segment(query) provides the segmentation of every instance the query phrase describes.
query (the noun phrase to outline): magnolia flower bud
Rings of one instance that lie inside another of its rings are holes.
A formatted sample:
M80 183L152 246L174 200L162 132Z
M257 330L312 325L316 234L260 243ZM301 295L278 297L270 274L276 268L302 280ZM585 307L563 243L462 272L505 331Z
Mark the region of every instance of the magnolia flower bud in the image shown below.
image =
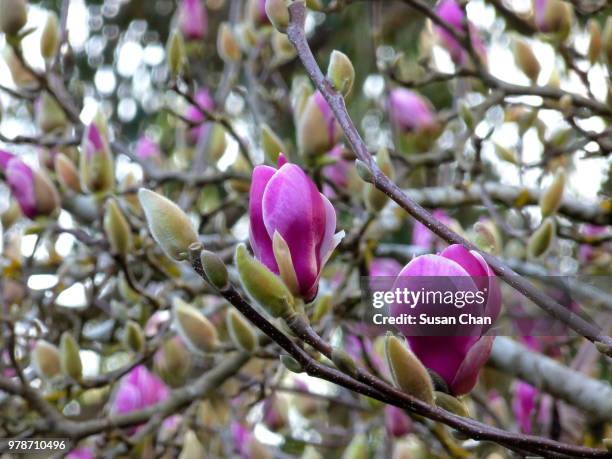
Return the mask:
M61 370L60 357L58 348L54 345L44 340L38 340L35 345L34 349L32 353L34 366L39 376L43 378L50 379L59 374Z
M285 33L289 22L289 11L285 0L265 0L265 11L270 21L279 32Z
M36 200L36 205L39 215L51 215L55 213L60 206L60 196L55 186L47 174L39 170L34 170L33 175L34 193Z
M178 77L183 71L187 61L184 40L182 35L178 30L174 30L170 35L167 46L167 57L168 67L173 78Z
M433 387L431 378L425 367L411 351L395 336L390 335L386 337L385 346L385 350L387 363L393 378L395 385L403 391L429 404L434 404Z
M50 12L47 17L47 21L43 30L40 43L41 54L46 60L54 58L58 50L60 38L59 34L58 19L54 12Z
M141 188L138 193L138 197L141 205L144 211L149 229L153 237L167 255L176 260L184 260L188 258L188 249L191 244L198 241L198 236L191 222L186 214L174 203L168 199L154 192L147 189Z
M495 224L490 221L479 221L474 224L473 229L476 234L474 243L482 250L493 253L499 253L501 249L501 240Z
M139 324L133 320L129 320L126 325L124 332L123 339L123 346L130 351L135 353L139 353L143 351L145 346L145 339L143 331Z
M464 417L469 417L469 411L467 407L464 402L457 398L449 394L439 391L434 392L435 398L435 404L440 407L454 414Z
M66 114L57 101L47 92L43 92L39 99L35 102L35 112L36 122L38 126L44 133L48 133L57 129L61 129L65 127L67 123Z
M217 255L212 252L204 250L202 251L200 256L202 265L207 278L214 287L221 291L225 290L229 284L229 277L227 269L224 263Z
M301 373L304 371L301 365L292 356L285 354L280 355L280 360L283 366L288 370L294 373Z
M78 381L82 375L82 364L79 352L80 351L79 346L72 334L68 332L64 332L61 337L60 344L60 360L62 372L71 378Z
M155 369L166 383L174 387L180 386L185 383L185 379L191 368L192 362L192 358L190 353L179 336L176 336L165 341L162 345L161 349L155 354L154 359Z
M519 159L515 150L507 148L501 145L496 143L495 146L495 150L498 157L502 160L516 165L519 163Z
M69 189L77 193L81 193L82 191L81 185L76 166L69 157L62 153L60 153L55 156L54 163L54 169L59 182L64 188Z
M556 223L554 219L550 217L543 221L539 228L535 231L533 233L529 239L527 246L528 253L531 257L536 258L543 256L548 250L551 247L556 235Z
M279 154L287 152L287 149L283 142L276 134L267 124L263 123L261 126L260 137L261 135L261 142L262 148L267 158L272 164L276 164L278 160Z
M355 71L352 63L348 57L343 53L337 50L333 50L330 57L329 65L327 71L327 76L336 90L342 94L345 98L351 94L355 78Z
M373 181L373 177L372 172L368 165L367 165L362 161L356 158L355 163L356 170L360 178L364 181L368 183L372 183Z
M369 451L367 439L365 434L361 433L354 436L342 455L342 459L368 459L369 455Z
M240 60L241 56L241 51L238 43L230 24L226 23L222 23L219 28L217 39L217 51L221 59L226 62L236 62Z
M365 202L368 209L373 212L378 212L382 210L388 201L388 196L373 185L368 185L364 188L365 198ZM384 174L392 180L394 176L394 170L388 152L386 148L382 148L376 156L376 161L378 166Z
M213 351L218 345L217 331L213 324L202 314L198 310L178 297L173 300L173 311L174 321L181 336L192 351L205 353Z
M588 22L587 28L590 38L588 52L587 50L587 55L592 66L596 61L597 61L601 52L602 43L601 30L599 24L596 20L592 19Z
M103 224L106 235L113 253L126 256L130 250L132 245L132 238L130 226L115 199L109 199L106 204Z
M607 60L608 68L612 70L612 16L608 16L604 27L602 39L603 49Z
M263 422L267 428L274 432L278 432L286 426L288 422L288 403L286 398L273 393L264 401L263 408Z
M297 54L297 52L286 34L273 30L272 35L271 41L272 47L274 54L274 59L280 64L287 62L294 58Z
M548 188L542 193L540 200L540 208L543 218L550 216L556 213L562 201L565 185L565 171L561 168L559 168L556 173L552 182Z
M232 341L238 348L244 350L242 351L250 352L254 351L258 344L257 336L251 324L237 311L231 308L226 315L226 322L228 331Z
M113 187L114 183L114 161L107 140L103 123L101 129L97 122L93 122L86 128L83 139L80 157L79 170L83 189L92 193L102 193L110 191Z
M25 25L27 21L27 0L0 0L0 31L8 35L16 35Z
M335 366L341 371L349 375L353 375L357 372L357 367L355 362L351 356L345 351L338 347L333 347L331 355L331 359Z
M312 156L325 153L331 149L339 140L342 134L342 131L330 107L322 94L318 91L310 96L301 110L297 125L297 142L300 153L306 156Z
M516 64L533 82L536 82L541 69L539 62L536 57L531 48L527 43L522 40L514 40L514 56Z
M333 305L332 296L333 295L327 294L321 296L317 301L314 306L313 313L311 319L312 324L316 324L322 320L331 310Z
M297 127L300 118L310 97L313 93L313 89L308 79L305 79L300 77L296 77L292 80L291 93L291 106L293 111L294 123Z
M264 265L254 258L249 255L244 244L239 244L236 249L235 261L238 272L244 288L251 297L265 309L268 313L274 317L289 317L294 311L294 300L293 296L283 281L273 273Z
M188 430L185 434L183 440L183 447L180 454L179 453L178 459L201 459L205 457L206 453L204 448L198 439L197 435L191 430Z

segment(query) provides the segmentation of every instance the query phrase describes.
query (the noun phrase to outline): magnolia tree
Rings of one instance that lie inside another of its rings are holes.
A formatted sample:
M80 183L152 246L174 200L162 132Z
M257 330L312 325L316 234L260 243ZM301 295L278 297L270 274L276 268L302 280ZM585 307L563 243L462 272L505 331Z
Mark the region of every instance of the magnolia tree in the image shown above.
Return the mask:
M4 60L0 77L1 279L0 430L2 457L103 457L260 458L609 457L612 439L611 337L612 211L610 154L612 150L612 20L607 0L442 1L131 0L0 0L0 25Z

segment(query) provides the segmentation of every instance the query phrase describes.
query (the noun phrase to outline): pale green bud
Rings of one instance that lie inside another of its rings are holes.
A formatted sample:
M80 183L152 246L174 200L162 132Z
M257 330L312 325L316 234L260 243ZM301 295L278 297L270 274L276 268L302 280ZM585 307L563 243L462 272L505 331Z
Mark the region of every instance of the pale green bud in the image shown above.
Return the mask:
M294 373L301 373L304 371L302 367L297 360L295 360L292 356L285 354L280 355L280 360L283 366L288 370Z
M357 367L355 362L351 356L347 352L342 349L338 347L333 347L331 355L331 359L335 366L341 371L349 375L354 375L357 371Z
M286 0L265 0L265 10L268 17L270 21L279 32L285 33L289 23L289 11L287 5Z
M612 67L612 16L608 16L604 27L602 39L603 48L604 54L606 57L609 71Z
M210 128L208 135L206 138L208 143L206 147L207 156L209 160L216 163L225 154L227 143L225 132L225 128L219 123L213 123Z
M554 219L549 217L543 221L539 228L535 231L533 233L529 239L527 246L528 253L531 257L536 258L543 256L553 244L556 234L556 223Z
M168 199L154 192L147 189L141 188L138 193L138 197L141 205L144 211L149 229L153 237L167 255L176 260L184 260L188 258L188 248L193 243L198 242L198 236L191 222L186 214L174 203Z
M27 0L0 0L0 31L8 35L15 36L25 25L27 21Z
M342 459L369 459L369 451L367 439L366 435L362 433L354 436L342 455Z
M373 175L371 170L368 165L367 165L362 161L360 159L356 159L355 162L355 166L358 174L360 178L364 181L368 183L372 183L373 181Z
M287 62L295 57L297 53L293 45L290 41L287 35L277 31L278 30L273 30L272 35L271 42L275 60L279 63L283 63Z
M163 380L172 387L176 387L184 384L185 379L191 368L192 362L192 358L190 353L179 336L168 339L163 343L159 352L154 359L155 369Z
M387 335L385 343L385 350L387 363L396 386L403 391L429 404L433 404L434 400L433 387L430 375L427 370L410 349L395 336Z
M556 172L553 180L549 187L542 193L540 200L540 207L543 218L553 215L556 213L561 204L565 187L565 171L560 167Z
M206 452L204 448L198 439L197 435L192 430L188 430L185 434L183 440L183 447L180 454L179 453L178 459L201 459L206 456Z
M519 159L517 155L515 150L507 148L501 145L496 143L495 146L495 150L498 157L502 160L516 165L519 163Z
M82 188L87 191L93 193L104 193L110 191L114 186L114 159L110 149L105 131L105 123L99 123L94 121L86 128L83 139L80 156L79 170Z
M333 306L332 295L327 294L321 296L316 302L314 306L313 313L311 319L312 324L316 324L329 314Z
M58 21L57 16L52 11L48 15L46 23L41 36L40 47L42 56L46 59L52 59L57 53L60 39Z
M103 225L112 252L123 256L127 255L131 249L132 245L132 236L130 226L119 206L116 200L111 198L106 203Z
M126 349L130 351L135 353L139 353L143 351L145 346L145 339L143 331L139 324L135 321L129 320L126 325L124 332L123 339L123 343Z
M475 234L476 232L475 242L477 246L483 250L496 254L500 254L502 247L502 238L496 225L491 219L475 222L473 227Z
M305 79L301 77L295 77L292 82L291 91L291 105L293 110L294 120L294 125L297 126L310 97L313 93L313 89L308 79Z
M78 381L82 375L82 364L79 352L80 352L79 346L73 335L68 332L64 332L61 337L60 344L60 360L62 372L71 378Z
M235 261L243 286L249 295L271 315L274 317L289 317L294 311L294 299L284 282L264 265L254 258L250 256L244 244L239 244L236 249Z
M225 290L229 284L229 277L227 268L221 259L215 254L209 251L203 250L200 256L202 265L207 278L214 287L221 291Z
M218 345L218 340L217 331L213 324L202 314L198 310L181 299L176 297L173 302L173 310L174 322L180 335L191 349L196 352L203 352L205 353L213 351Z
M241 58L241 50L238 41L229 23L222 23L219 28L217 38L217 52L221 59L226 62L238 62Z
M355 71L352 63L348 57L343 53L337 50L333 50L330 57L329 65L327 71L327 76L336 90L346 98L349 96L352 90L355 78Z
M226 321L228 332L233 343L240 349L246 352L253 352L258 344L257 336L251 324L237 311L231 308L226 315Z
M261 126L260 137L261 135L261 145L266 157L272 164L276 164L280 153L286 153L287 149L283 142L276 134L267 124L263 123Z
M598 59L601 53L602 43L601 30L599 25L597 21L591 18L588 23L587 27L590 39L589 44L587 55L591 64L594 64Z
M536 57L531 48L527 43L522 40L515 40L514 45L514 56L517 66L534 82L536 81L541 69L539 62Z
M463 417L470 417L469 411L465 403L461 400L449 394L438 391L434 391L435 400L435 404L441 408L445 409L445 410Z
M34 366L38 375L43 378L50 379L59 374L61 370L60 355L58 348L54 345L44 340L38 340L35 345L32 355Z
M66 115L64 111L55 99L45 90L35 104L36 120L38 127L45 133L51 132L57 129L61 129L65 127L67 123Z
M364 189L366 206L371 211L378 212L384 208L389 199L389 198L386 194L379 190L373 185L367 185ZM386 148L382 148L378 153L376 157L376 161L378 166L383 173L393 181L394 175L394 170L388 152Z
M47 174L40 170L33 170L34 186L34 192L36 199L37 210L39 214L49 216L55 214L60 206L60 196L55 186Z
M167 57L168 67L173 78L175 78L182 74L187 61L186 58L185 43L182 35L178 30L174 30L170 35L167 46Z
M59 182L65 189L69 189L77 193L81 193L82 191L80 180L76 166L70 158L62 153L56 155L54 162L54 168Z

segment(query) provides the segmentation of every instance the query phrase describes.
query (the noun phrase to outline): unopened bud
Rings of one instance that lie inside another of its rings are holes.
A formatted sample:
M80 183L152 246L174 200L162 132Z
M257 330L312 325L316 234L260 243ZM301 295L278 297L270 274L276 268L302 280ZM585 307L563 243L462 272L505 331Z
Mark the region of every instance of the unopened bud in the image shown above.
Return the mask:
M434 392L435 400L435 404L445 410L457 415L464 417L469 417L469 411L467 407L464 402L457 398L449 394L439 391Z
M27 0L0 0L0 31L8 35L15 36L25 25L27 21Z
M52 11L48 15L46 23L41 36L40 47L42 56L48 60L54 58L56 55L58 50L60 38L59 33L59 29L57 16Z
M341 371L349 375L353 375L356 373L357 369L356 363L353 359L347 352L340 348L334 347L331 354L331 359L335 366Z
M286 398L273 393L264 401L263 408L263 422L270 431L277 432L284 428L287 424L288 420L288 403Z
M604 28L602 38L602 42L604 53L606 57L607 61L608 69L612 69L612 16L608 16Z
M504 161L517 165L519 162L519 160L515 150L514 149L510 149L498 144L495 144L495 150L498 157Z
M327 76L336 90L346 98L351 93L355 78L355 71L352 63L348 57L343 53L337 50L333 50L330 57L329 65L327 71Z
M409 350L407 346L394 336L388 335L385 342L385 350L387 363L396 386L403 391L429 404L434 404L433 386L430 375L423 365L413 353Z
M57 129L61 129L65 127L67 123L67 119L64 111L55 99L47 92L43 92L39 99L36 101L35 106L36 122L39 128L45 133L51 132Z
M278 157L280 153L287 153L287 149L283 142L277 135L266 123L262 124L260 133L261 137L261 142L262 148L267 158L272 164L276 164L278 161Z
M250 256L244 244L239 244L236 249L235 261L243 286L249 295L267 311L272 317L287 317L294 312L294 299L284 282L264 265L254 258Z
M235 36L230 24L226 23L222 23L219 28L217 39L217 51L221 59L226 62L236 62L240 60L241 56L241 50L238 41Z
M389 200L389 198L386 194L379 190L373 185L369 185L364 188L366 206L367 206L370 211L377 212L381 211ZM378 166L383 173L393 181L394 171L387 148L383 148L377 153L376 160Z
M280 360L284 367L288 370L294 373L301 373L304 371L301 365L292 356L285 354L280 355Z
M246 352L253 352L258 344L257 336L251 324L237 311L231 308L226 315L226 322L228 331L232 341L238 348Z
M359 434L355 435L349 444L346 448L342 455L342 459L369 459L369 451L367 439L364 433Z
M92 122L86 129L83 138L80 157L79 170L82 188L92 193L102 193L110 191L114 185L114 160L108 142L103 124L102 129L97 122Z
M167 255L176 260L184 260L188 258L188 249L191 244L198 241L198 236L191 222L186 214L174 203L168 199L154 192L147 189L141 188L138 193L138 197L141 205L144 211L149 229L153 237Z
M587 55L589 60L592 65L598 60L601 52L602 43L601 30L599 24L595 19L590 19L588 23L587 27L590 39L589 44Z
M34 192L36 199L36 204L37 210L40 215L53 215L60 206L60 196L55 186L49 177L45 172L38 170L33 170L34 188Z
M459 114L461 118L464 122L470 131L474 129L476 124L475 121L474 116L470 107L465 103L463 102L459 104Z
M106 236L109 242L110 246L112 252L123 256L127 255L131 249L132 245L132 236L130 226L119 206L116 200L111 198L107 201L105 211L103 224Z
M540 200L540 208L543 218L550 216L555 214L561 204L564 192L565 184L565 171L561 168L559 168L556 173L551 184L542 194Z
M289 11L285 0L265 0L265 10L268 17L270 21L279 32L285 33L289 23Z
M186 63L186 55L184 39L180 31L174 30L170 35L167 46L167 55L168 67L173 78L175 78L182 74Z
M198 438L194 431L188 430L185 434L183 438L183 446L181 451L177 459L201 459L206 456L206 452L203 446L198 439Z
M167 340L162 344L161 348L156 354L154 358L155 369L163 380L172 387L176 387L183 384L187 375L191 368L192 362L192 358L190 353L179 336L176 336Z
M60 344L60 360L62 372L71 378L78 381L82 375L82 364L79 352L80 352L79 346L72 334L68 332L64 332L61 337Z
M494 223L490 221L480 221L475 223L473 227L475 234L476 232L475 243L480 249L485 251L498 254L501 250L501 237Z
M173 310L174 320L180 335L191 349L195 352L211 352L217 347L218 343L217 331L213 324L202 314L198 310L178 297L173 300Z
M331 294L327 294L321 296L316 302L313 309L313 313L311 319L312 324L316 324L329 314L333 305L332 298Z
M123 339L123 343L126 349L137 354L143 352L145 345L145 340L143 331L139 324L134 321L129 320L126 325L124 332Z
M39 376L43 378L50 379L59 374L61 370L60 357L58 348L54 345L44 340L38 340L36 343L32 354L34 366Z
M219 123L213 123L210 127L208 134L206 138L207 143L206 148L206 153L209 160L214 163L218 162L225 153L227 145L227 142L225 132L225 128Z
M565 115L567 115L571 114L571 109L573 104L573 100L572 96L568 94L565 94L560 98L559 103L559 108L561 112Z
M360 178L366 182L371 183L373 182L373 175L371 169L364 162L359 159L355 159L355 166L358 174Z
M537 258L543 256L549 249L551 247L556 235L556 224L554 218L547 218L531 236L529 239L527 247L528 253L532 258Z
M55 156L54 163L54 168L59 182L64 188L69 189L77 193L81 193L82 191L81 185L76 166L69 157L62 153L60 153Z
M291 93L291 105L293 110L294 120L294 124L297 126L310 97L313 93L313 89L308 80L303 79L299 77L295 77L292 82Z
M517 66L534 82L536 81L541 69L539 62L536 57L531 48L527 43L522 40L516 40L514 43L514 56Z
M208 281L216 288L221 291L225 290L229 284L229 277L227 268L222 260L214 253L203 249L200 256L202 265Z

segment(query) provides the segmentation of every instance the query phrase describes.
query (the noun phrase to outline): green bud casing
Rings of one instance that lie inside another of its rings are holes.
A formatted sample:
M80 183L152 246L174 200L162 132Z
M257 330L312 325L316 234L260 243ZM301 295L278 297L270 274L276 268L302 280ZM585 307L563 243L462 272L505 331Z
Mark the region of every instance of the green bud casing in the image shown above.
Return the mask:
M58 349L55 345L43 340L38 340L35 345L32 356L34 366L38 375L43 378L50 379L58 375L61 371L60 354Z
M221 291L225 290L229 285L229 275L226 267L224 263L215 253L205 250L203 250L200 256L202 265L208 281L216 288Z
M287 5L286 0L265 0L265 10L268 17L273 25L278 31L283 33L286 32L287 27L289 23L289 11Z
M132 237L130 225L124 215L115 199L111 198L106 203L103 225L112 252L119 255L126 256L132 248Z
M238 348L246 352L253 352L258 344L257 336L251 324L237 311L233 309L231 309L227 312L226 319L227 328L232 341Z
M540 207L542 215L544 218L555 214L561 204L565 187L565 171L561 168L556 171L552 184L542 193L540 200Z
M62 372L71 378L78 381L82 375L82 365L79 346L72 334L68 332L64 332L61 337L60 344L60 360Z
M132 352L136 353L140 353L144 350L145 344L145 339L143 331L139 324L135 321L129 320L126 325L123 338L123 343L126 349Z
M186 343L193 351L206 353L215 350L218 344L218 340L217 331L213 324L202 314L198 310L178 297L173 300L173 311L174 321L181 336Z
M551 216L543 221L539 228L534 232L529 239L527 246L528 255L533 258L537 258L543 256L547 252L554 242L556 234L556 222Z
M175 30L170 35L167 46L167 60L170 73L174 78L178 77L184 70L186 62L186 56L185 45L183 37L179 31Z
M329 65L327 71L327 77L332 83L335 89L346 98L349 96L352 90L355 78L355 71L352 63L348 57L343 53L337 50L333 50L330 57Z
M387 362L389 368L396 386L403 391L427 403L432 404L434 403L433 387L430 375L424 366L405 344L400 341L396 336L388 335L385 341L385 350Z

